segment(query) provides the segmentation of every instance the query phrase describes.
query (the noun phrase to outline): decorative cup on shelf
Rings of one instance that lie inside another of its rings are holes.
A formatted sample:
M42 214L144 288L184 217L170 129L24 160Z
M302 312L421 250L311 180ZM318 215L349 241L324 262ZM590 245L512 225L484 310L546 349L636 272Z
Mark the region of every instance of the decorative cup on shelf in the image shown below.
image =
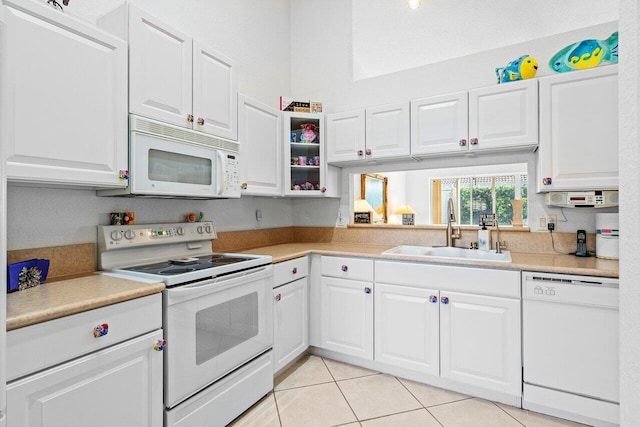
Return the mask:
M314 162L313 164L316 166L320 166L320 157L318 156L316 156L313 158Z
M307 157L305 156L299 156L298 159L298 164L302 166L308 165L307 164Z
M119 212L114 212L110 213L110 225L123 225L123 214Z
M123 217L123 225L133 225L135 222L135 216L134 212L124 212Z
M297 165L299 160L298 157L292 157L291 160L291 165Z

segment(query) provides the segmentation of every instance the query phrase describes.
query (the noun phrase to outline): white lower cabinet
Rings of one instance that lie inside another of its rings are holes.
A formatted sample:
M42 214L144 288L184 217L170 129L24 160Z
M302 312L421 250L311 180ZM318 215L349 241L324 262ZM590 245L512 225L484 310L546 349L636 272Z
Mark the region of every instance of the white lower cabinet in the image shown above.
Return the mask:
M273 349L273 371L275 375L307 350L309 346L309 257L301 257L275 264L273 270L274 287L273 292L274 340Z
M328 277L322 277L320 293L320 315L321 319L320 330L322 348L370 360L373 360L373 283Z
M445 380L511 396L521 396L521 377L520 282L518 271L512 271L388 261L375 261L375 360L393 366L439 377Z
M440 314L440 375L445 378L497 391L519 394L521 389L520 315L520 300L442 291L441 295Z
M161 295L156 294L9 331L7 338L7 427L107 427L118 426L161 427L163 420L163 341Z
M277 288L273 290L274 312L274 372L278 372L306 350L309 344L308 335L308 278L305 277Z
M375 337L375 360L437 376L439 372L439 321L438 290L432 290L375 283L375 319L374 323Z
M319 319L320 344L321 348L373 361L374 338L373 329L374 296L373 289L374 260L340 257L322 256L320 269L322 275L319 282L320 290Z
M7 386L8 427L80 427L144 426L153 427L161 425L163 413L162 396L162 353L153 350L153 343L162 338L162 331L156 331L140 337L11 383Z

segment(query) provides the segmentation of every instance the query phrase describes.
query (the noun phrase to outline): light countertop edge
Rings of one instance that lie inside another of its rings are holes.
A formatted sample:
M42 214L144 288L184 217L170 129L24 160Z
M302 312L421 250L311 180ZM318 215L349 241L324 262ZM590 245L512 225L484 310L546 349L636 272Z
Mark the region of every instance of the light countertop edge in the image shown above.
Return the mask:
M408 256L387 255L381 254L386 250L390 249L396 245L376 245L352 243L289 243L252 249L243 251L243 253L269 255L273 257L273 264L315 253L322 255L356 257L364 257L394 261L408 261L435 264L443 264L482 268L494 268L512 270L520 270L617 278L619 277L619 261L589 257L584 258L571 255L510 252L512 259L512 263L448 259L427 259L417 256Z
M6 327L7 331L110 305L154 294L162 291L166 287L162 282L143 281L132 279L127 279L97 272L96 273L76 278L46 283L21 291L14 292L7 295L7 316Z

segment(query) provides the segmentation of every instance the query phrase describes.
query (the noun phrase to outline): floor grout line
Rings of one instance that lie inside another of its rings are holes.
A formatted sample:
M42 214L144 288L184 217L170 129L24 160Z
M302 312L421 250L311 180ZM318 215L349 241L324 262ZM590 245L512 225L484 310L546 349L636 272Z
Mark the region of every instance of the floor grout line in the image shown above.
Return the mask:
M419 402L423 409L424 409L435 419L437 423L444 427L444 426L428 409L414 394L397 376L394 376L403 387Z
M335 380L333 381L328 381L317 383L304 385L287 388L281 389L277 389L279 390L274 389L274 392L279 392L293 390L309 387L312 387L318 385L326 384L330 384L331 382L335 382Z
M357 414L355 412L353 408L344 394L344 393L340 387L329 367L326 362L324 357L321 357L321 359L326 368L327 369L334 380L334 383L343 397L353 414L355 418L359 425L361 425L359 421L360 421Z
M281 417L278 403L276 397L275 391L273 391L273 397L276 408L276 411L278 416L278 420L280 427L282 427L282 421Z
M526 425L522 422L516 418L504 409L499 405L498 406L497 402L491 401L494 405L510 417L523 426L526 427Z

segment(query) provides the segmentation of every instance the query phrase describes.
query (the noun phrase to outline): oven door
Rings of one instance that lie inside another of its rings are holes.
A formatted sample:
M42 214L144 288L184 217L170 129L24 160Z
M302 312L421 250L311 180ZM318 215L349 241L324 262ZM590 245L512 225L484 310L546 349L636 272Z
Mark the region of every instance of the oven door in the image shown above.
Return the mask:
M165 406L171 408L203 388L270 348L273 344L271 291L272 287L272 266L268 265L204 281L166 289L164 293L163 325L167 342L165 353Z
M209 198L222 196L223 190L222 186L224 179L224 154L218 150L194 145L177 140L173 140L142 133L132 132L130 138L130 163L131 173L130 182L132 194L167 196L202 197Z

